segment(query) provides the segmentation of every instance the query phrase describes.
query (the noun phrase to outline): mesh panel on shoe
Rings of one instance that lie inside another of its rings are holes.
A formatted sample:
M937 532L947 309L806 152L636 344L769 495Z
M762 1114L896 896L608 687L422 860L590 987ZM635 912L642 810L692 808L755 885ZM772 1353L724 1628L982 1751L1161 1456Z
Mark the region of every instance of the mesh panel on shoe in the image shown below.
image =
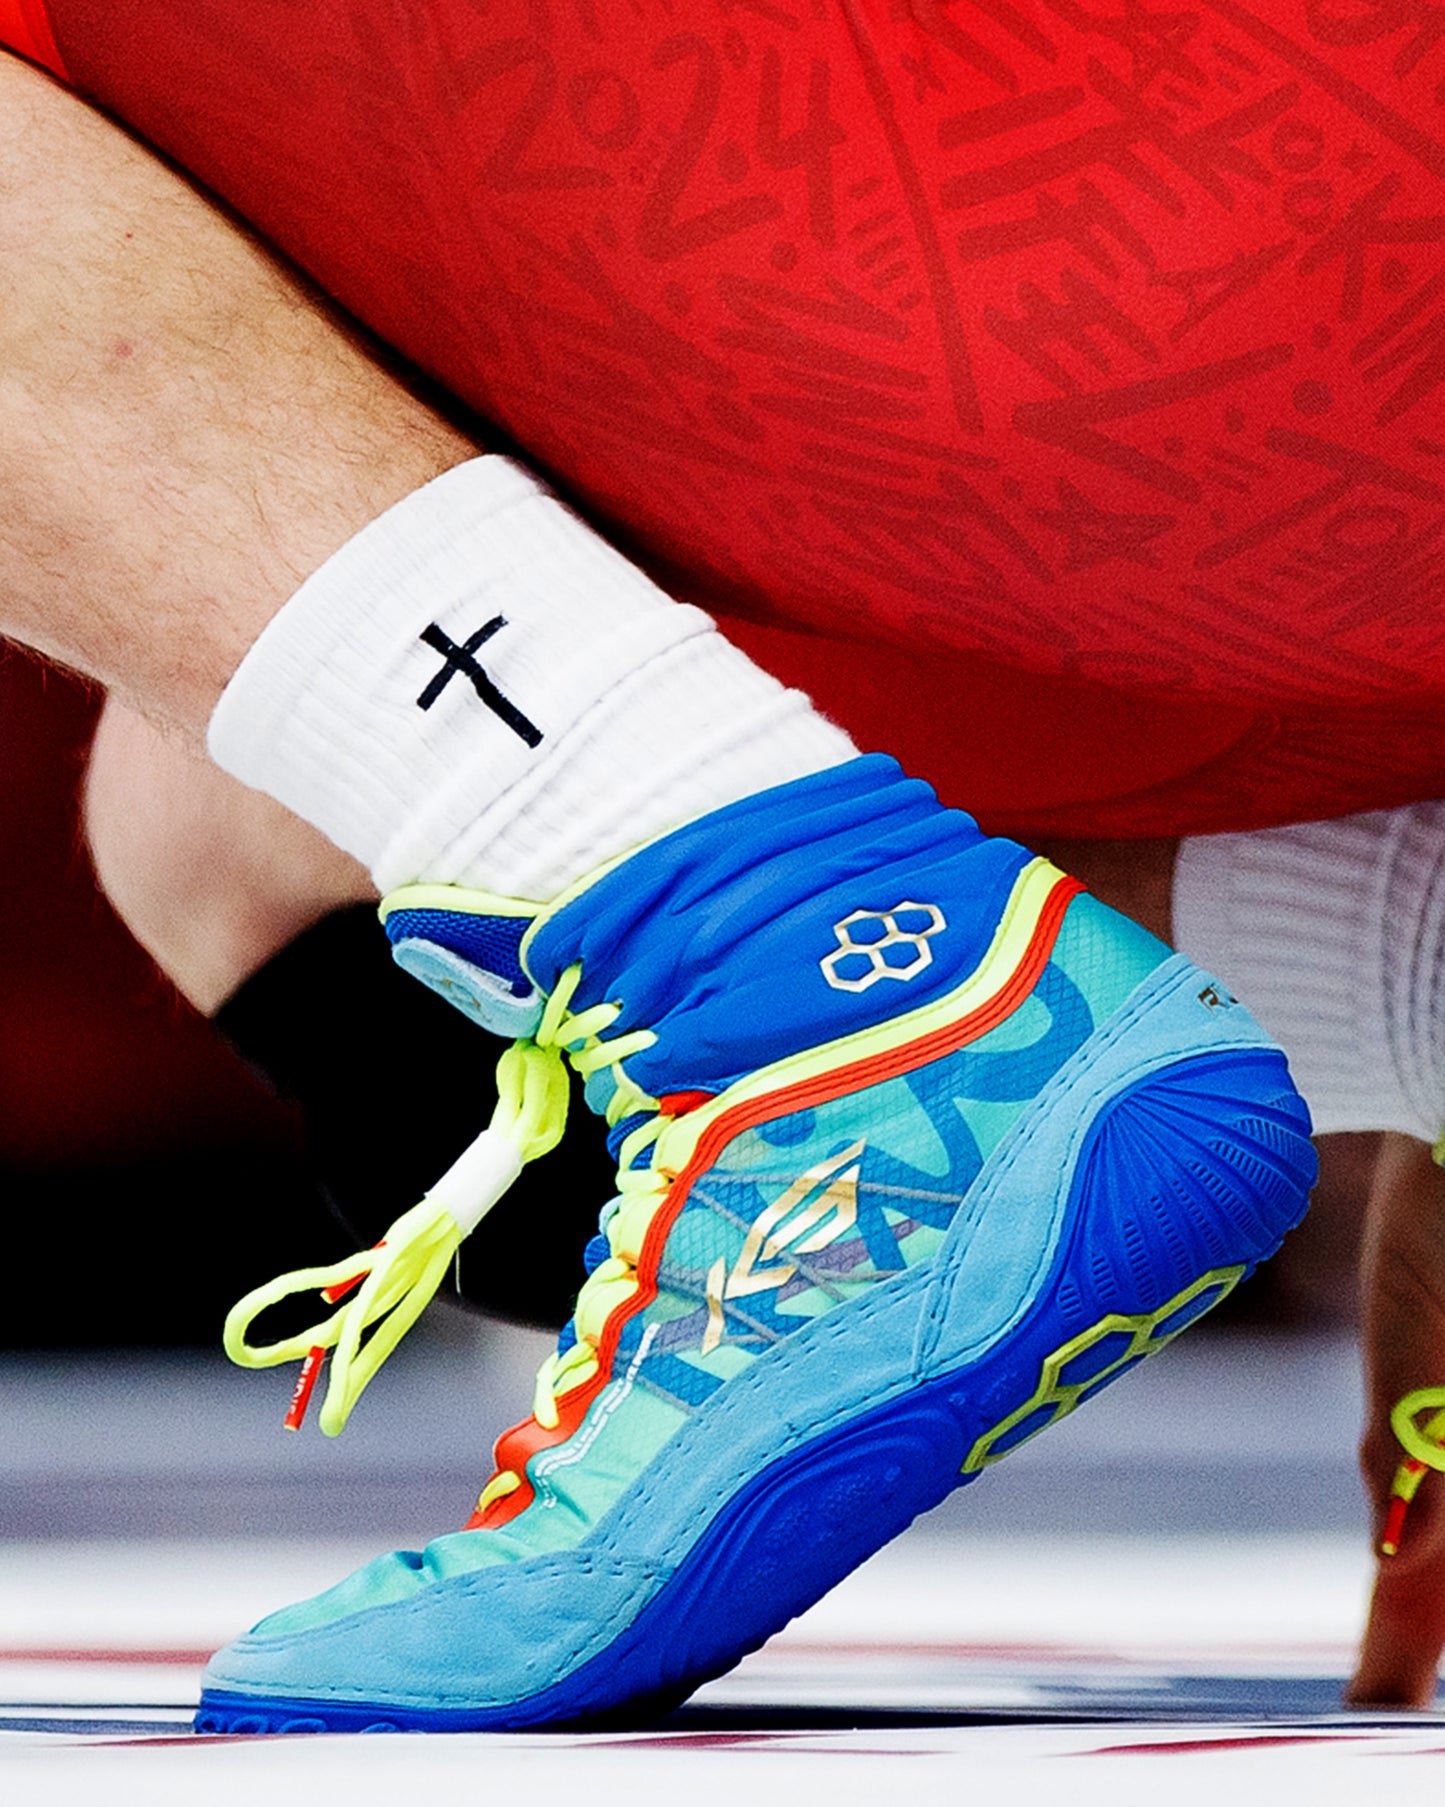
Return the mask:
M522 968L519 955L520 943L531 923L528 917L495 917L440 910L406 909L393 912L385 922L386 934L393 945L408 939L421 939L442 946L504 980L519 997L533 989Z
M623 1325L612 1366L614 1396L585 1434L588 1464L569 1467L563 1445L543 1457L552 1507L570 1501L574 1537L584 1533L591 1513L606 1507L631 1470L620 1452L633 1449L635 1413L646 1418L645 1441L667 1422L674 1428L758 1355L827 1311L935 1253L988 1154L1042 1083L1091 1034L1095 1015L1060 960L1054 960L1018 1011L977 1041L906 1073L739 1132L694 1184L661 1252L652 1302ZM503 1560L561 1539L554 1513L528 1512L499 1534L487 1560Z

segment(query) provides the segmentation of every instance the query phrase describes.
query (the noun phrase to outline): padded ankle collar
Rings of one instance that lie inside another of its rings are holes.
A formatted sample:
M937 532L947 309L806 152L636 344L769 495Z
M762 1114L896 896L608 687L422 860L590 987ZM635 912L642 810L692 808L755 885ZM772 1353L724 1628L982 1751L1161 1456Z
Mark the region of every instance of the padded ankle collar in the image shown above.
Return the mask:
M942 808L929 785L907 778L891 758L871 755L765 792L713 813L643 848L537 922L522 944L522 962L543 994L575 960L584 968L575 1008L606 1001L622 1006L616 1029L649 1028L660 1039L627 1065L634 1082L655 1093L695 1089L717 1091L759 1067L919 1007L960 984L985 956L1027 853L1010 842L985 838L969 816Z

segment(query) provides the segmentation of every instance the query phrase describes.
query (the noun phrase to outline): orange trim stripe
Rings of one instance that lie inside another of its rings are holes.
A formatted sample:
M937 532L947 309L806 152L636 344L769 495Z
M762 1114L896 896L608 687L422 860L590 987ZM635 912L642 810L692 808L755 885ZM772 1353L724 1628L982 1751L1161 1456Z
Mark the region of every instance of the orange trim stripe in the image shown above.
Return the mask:
M981 1037L1008 1017L1033 990L1053 950L1066 908L1085 887L1075 879L1062 876L1047 897L1029 944L1016 969L998 993L970 1013L917 1040L752 1100L720 1116L702 1135L688 1163L671 1185L666 1205L654 1218L639 1256L637 1293L609 1319L598 1349L598 1369L593 1378L558 1402L559 1423L549 1431L530 1417L501 1435L493 1452L498 1469L518 1474L522 1486L470 1519L464 1529L496 1529L518 1516L535 1497L525 1466L534 1454L567 1440L578 1429L591 1404L608 1381L624 1324L655 1300L657 1272L664 1245L696 1179L711 1166L728 1142L755 1123L862 1089L933 1061Z
M0 0L0 43L49 69L68 84L71 80L63 64L43 0Z

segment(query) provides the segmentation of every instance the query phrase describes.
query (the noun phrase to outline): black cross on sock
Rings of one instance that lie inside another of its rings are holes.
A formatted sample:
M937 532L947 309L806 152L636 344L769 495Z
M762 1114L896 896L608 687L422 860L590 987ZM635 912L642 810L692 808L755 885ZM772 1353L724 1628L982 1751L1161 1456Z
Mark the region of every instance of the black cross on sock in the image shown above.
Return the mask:
M429 710L441 695L453 676L459 672L467 677L479 698L530 748L535 748L543 738L541 731L503 694L475 659L475 652L507 623L500 614L472 634L459 646L435 623L429 624L419 637L423 642L443 656L445 663L416 700L422 710Z

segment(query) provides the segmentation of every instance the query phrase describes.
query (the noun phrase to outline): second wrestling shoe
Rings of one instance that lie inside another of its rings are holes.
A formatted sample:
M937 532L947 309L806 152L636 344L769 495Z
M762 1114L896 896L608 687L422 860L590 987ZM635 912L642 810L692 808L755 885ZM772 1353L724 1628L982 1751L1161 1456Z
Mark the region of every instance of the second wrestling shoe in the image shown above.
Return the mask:
M487 1022L521 1035L500 1111L472 1166L498 1169L469 1203L458 1201L466 1156L425 1206L450 1232L396 1228L435 1267L515 1160L553 1135L562 1050L588 1079L588 1103L607 1119L619 1172L571 1324L539 1376L532 1416L499 1439L495 1473L464 1530L377 1560L319 1596L270 1616L212 1660L196 1727L208 1732L502 1729L583 1721L673 1702L737 1662L927 1509L1168 1341L1229 1291L1300 1217L1315 1170L1307 1114L1277 1049L1221 985L1013 843L989 838L882 757L867 757L724 808L640 849L546 908L428 886L393 895L382 908L398 956ZM312 1334L352 1363L360 1324L402 1293L381 1253L353 1307ZM245 1357L267 1361L305 1348L305 1338Z

